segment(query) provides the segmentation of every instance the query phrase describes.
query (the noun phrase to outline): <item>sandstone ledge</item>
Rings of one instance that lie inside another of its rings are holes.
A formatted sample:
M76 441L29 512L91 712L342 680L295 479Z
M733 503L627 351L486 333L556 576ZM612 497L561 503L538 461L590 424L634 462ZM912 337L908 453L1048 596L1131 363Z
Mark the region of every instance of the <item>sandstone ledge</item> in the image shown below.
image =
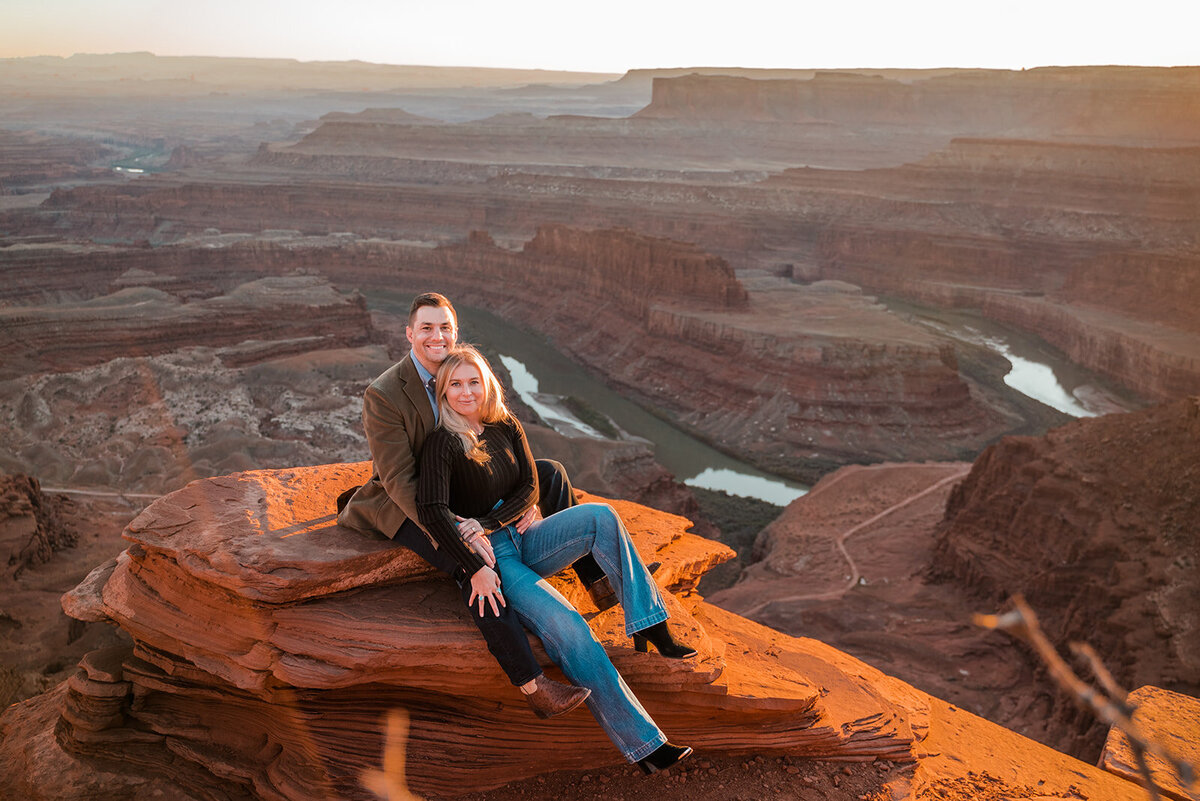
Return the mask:
M407 751L408 781L418 793L449 796L565 768L594 768L622 761L589 715L582 710L554 721L538 721L502 675L462 612L449 581L425 580L427 568L385 541L348 532L332 523L332 498L365 476L366 464L243 473L196 482L153 503L125 532L132 544L117 560L98 569L63 601L71 616L113 621L134 639L129 651L91 654L67 687L56 734L66 753L102 768L127 770L182 783L199 798L368 798L360 776L380 765L385 711L402 706L412 716ZM574 580L560 575L552 580L584 613L627 681L670 736L708 753L784 753L845 760L885 759L918 764L896 797L926 797L923 789L962 775L980 741L1011 741L1006 757L984 760L1006 786L1084 787L1088 797L1136 798L1136 788L927 696L820 642L788 637L705 603L694 593L667 594L675 626L701 653L695 660L673 662L631 650L618 608L598 615ZM683 590L729 554L728 548L688 533L688 520L615 500L645 559L663 563L655 578L669 589ZM1028 749L1058 766L1058 776L1032 776L1015 754Z

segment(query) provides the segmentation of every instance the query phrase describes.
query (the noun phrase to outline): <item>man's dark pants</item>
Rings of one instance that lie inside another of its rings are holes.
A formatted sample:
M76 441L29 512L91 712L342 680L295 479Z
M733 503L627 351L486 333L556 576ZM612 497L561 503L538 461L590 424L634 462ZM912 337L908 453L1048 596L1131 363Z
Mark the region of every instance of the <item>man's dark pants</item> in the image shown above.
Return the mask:
M476 609L470 610L470 616L480 630L490 651L513 684L522 685L542 674L542 669L532 653L525 631L512 607L501 607L499 616L492 613L489 605L485 604L485 615L481 617ZM439 570L455 578L464 604L469 606L471 584L463 569L444 550L435 548L419 526L411 520L406 520L393 539L395 543L412 550ZM550 460L536 460L540 492L539 509L544 517L575 505L574 493L565 470L560 463ZM575 562L573 567L586 587L605 575L590 554Z

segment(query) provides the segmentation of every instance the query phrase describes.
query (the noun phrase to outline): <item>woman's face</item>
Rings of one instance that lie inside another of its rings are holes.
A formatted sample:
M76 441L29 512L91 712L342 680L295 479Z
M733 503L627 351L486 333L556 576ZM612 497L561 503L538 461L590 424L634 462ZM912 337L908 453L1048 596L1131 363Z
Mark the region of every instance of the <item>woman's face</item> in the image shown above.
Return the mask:
M479 423L482 412L482 407L486 399L486 389L478 368L469 363L461 363L450 373L445 394L449 407L473 423Z

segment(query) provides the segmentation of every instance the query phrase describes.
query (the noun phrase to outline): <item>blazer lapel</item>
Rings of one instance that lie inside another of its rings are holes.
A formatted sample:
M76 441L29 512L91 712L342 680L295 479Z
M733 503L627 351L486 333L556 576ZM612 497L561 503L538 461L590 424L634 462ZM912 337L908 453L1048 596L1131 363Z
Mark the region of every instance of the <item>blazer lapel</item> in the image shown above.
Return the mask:
M414 364L413 365L411 352L406 358L405 363L400 372L400 377L404 383L404 391L424 424L426 432L431 431L436 426L436 422L426 389Z

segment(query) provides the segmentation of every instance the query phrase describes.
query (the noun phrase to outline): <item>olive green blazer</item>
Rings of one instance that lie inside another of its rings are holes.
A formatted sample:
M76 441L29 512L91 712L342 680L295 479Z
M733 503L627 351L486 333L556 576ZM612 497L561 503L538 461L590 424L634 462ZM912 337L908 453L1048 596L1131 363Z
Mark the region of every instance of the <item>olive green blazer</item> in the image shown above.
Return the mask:
M427 435L435 426L434 415L424 386L410 353L375 379L364 393L363 422L373 462L373 474L369 481L355 492L338 516L339 524L356 530L380 532L391 539L407 519L418 521L415 502L417 473L420 453Z

